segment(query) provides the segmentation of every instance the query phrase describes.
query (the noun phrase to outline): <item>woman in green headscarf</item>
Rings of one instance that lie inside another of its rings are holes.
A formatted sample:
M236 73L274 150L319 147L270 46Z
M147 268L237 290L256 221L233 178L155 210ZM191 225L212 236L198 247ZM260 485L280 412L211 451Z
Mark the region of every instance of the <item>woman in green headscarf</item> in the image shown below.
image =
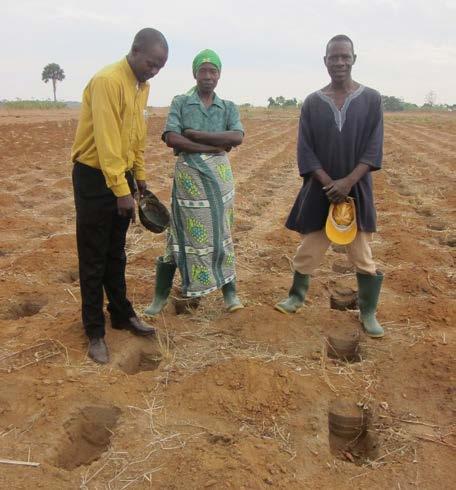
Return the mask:
M235 279L235 258L232 238L234 185L232 172L227 152L242 143L244 133L237 108L233 102L220 99L214 91L220 78L222 63L215 51L206 49L196 56L192 65L196 86L184 95L178 95L173 99L162 138L178 157L176 163L172 195L171 223L165 255L157 260L155 295L153 302L145 310L146 315L153 316L160 312L167 302L176 268L179 268L182 280L182 293L184 297L199 297L221 288L227 310L231 312L243 307L236 294Z

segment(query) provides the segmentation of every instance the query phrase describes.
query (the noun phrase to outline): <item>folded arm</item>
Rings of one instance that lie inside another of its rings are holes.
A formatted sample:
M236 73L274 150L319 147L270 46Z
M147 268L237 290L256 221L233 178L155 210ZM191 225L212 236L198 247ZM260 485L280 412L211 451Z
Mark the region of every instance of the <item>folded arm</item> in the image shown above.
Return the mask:
M208 144L198 143L192 140L185 136L175 132L168 132L164 134L164 139L168 147L175 149L179 152L190 153L220 153L226 150L224 147L218 146Z
M243 143L243 132L237 130L231 131L211 132L199 131L191 129L187 129L182 133L185 137L196 143L226 148L227 147L236 147Z

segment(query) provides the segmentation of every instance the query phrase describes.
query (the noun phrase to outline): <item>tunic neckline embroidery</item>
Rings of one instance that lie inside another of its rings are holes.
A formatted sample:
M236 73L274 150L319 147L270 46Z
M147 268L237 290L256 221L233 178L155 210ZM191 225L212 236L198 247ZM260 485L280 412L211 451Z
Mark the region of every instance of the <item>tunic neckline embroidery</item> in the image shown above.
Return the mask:
M352 93L348 95L340 111L335 104L332 98L324 94L321 90L316 91L320 98L329 104L333 112L335 120L336 125L341 133L346 117L346 116L350 103L362 93L365 87L362 85L360 85L357 90Z

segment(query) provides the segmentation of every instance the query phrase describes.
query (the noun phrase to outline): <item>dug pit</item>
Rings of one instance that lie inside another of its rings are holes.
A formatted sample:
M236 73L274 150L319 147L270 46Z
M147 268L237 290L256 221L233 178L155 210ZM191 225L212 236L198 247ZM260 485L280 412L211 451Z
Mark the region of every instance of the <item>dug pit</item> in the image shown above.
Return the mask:
M365 464L378 458L379 450L379 442L377 436L370 430L372 414L368 411L357 405L353 400L347 399L336 399L331 402L328 411L329 441L330 449L333 454L340 459L346 461L359 465Z
M17 320L22 318L29 317L33 316L39 313L43 307L48 303L47 298L40 296L32 296L28 297L25 297L19 300L14 301L7 305L4 311L0 314L0 318L6 320Z
M348 310L354 310L358 309L358 299L357 292L351 288L344 287L338 286L331 292L330 301L330 308L339 310L343 311Z
M349 261L341 259L337 259L333 262L332 269L335 273L346 274L352 273L354 272L354 268L352 264Z
M161 354L157 347L153 343L149 344L139 344L135 343L122 351L115 363L120 370L129 375L134 375L141 372L154 371L158 368L162 360Z
M333 359L337 359L348 362L357 362L361 360L359 341L359 331L346 327L341 327L332 330L326 337L326 346L327 356Z
M54 463L59 467L66 470L72 470L83 465L87 465L97 460L109 447L112 435L121 413L120 408L113 406L86 406L70 417L64 424L65 435L62 439L57 451L57 455L54 459Z

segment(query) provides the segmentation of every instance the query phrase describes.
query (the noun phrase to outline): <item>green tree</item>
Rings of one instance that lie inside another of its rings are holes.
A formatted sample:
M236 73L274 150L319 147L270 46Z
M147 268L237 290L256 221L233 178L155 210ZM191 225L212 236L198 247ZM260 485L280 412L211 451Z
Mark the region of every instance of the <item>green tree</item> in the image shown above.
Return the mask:
M416 104L407 102L403 102L403 107L405 111L409 111L418 110L419 108L420 107Z
M292 107L296 107L298 106L298 102L296 98L289 99L285 99L285 97L281 96L279 96L274 99L273 97L269 97L268 102L268 108L279 108Z
M385 111L403 111L404 109L404 104L403 100L398 98L394 96L390 96L382 95L382 99L383 105Z
M277 104L273 97L269 97L268 100L268 108L272 108L277 107Z
M297 107L297 99L295 98L291 99L287 99L283 102L282 107Z
M57 81L62 81L66 78L63 70L58 64L54 63L50 63L44 67L42 74L42 79L46 84L50 80L52 80L53 88L54 102L57 102L56 95L56 85Z

